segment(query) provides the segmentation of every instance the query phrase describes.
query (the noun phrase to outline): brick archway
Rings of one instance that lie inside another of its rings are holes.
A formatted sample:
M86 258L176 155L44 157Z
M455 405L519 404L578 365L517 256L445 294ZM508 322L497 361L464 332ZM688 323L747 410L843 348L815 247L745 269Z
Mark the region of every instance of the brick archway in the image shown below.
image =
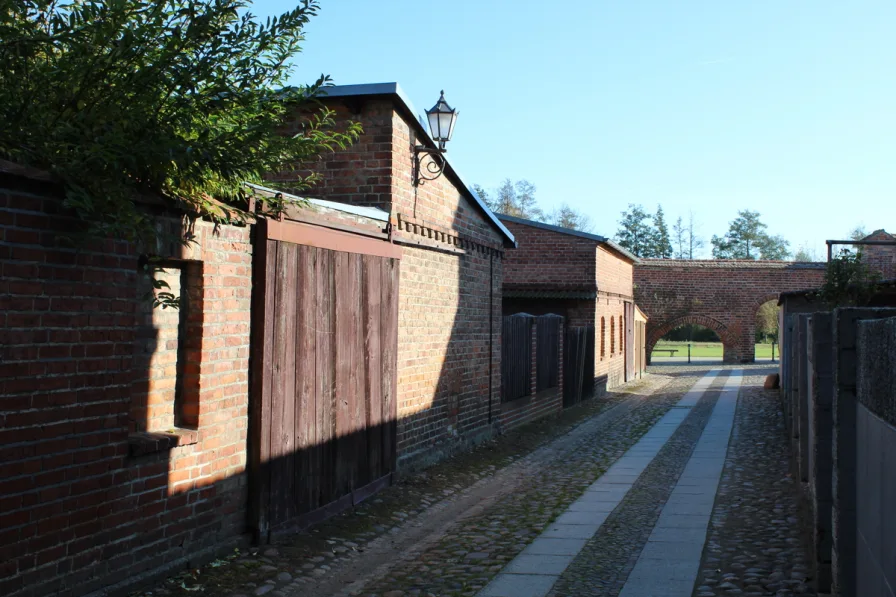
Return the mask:
M823 282L825 264L774 261L730 260L667 260L645 259L634 267L635 301L649 318L647 326L647 348L649 352L662 335L680 325L695 323L714 330L719 334L725 347L724 361L730 363L745 363L754 361L755 316L758 309L763 303L776 298L782 292L818 288Z
M690 324L697 325L710 329L718 335L723 344L724 352L728 352L736 339L732 337L725 325L715 319L701 315L688 315L672 320L668 320L657 326L649 326L646 342L646 352L649 360L652 351L657 342L665 335L669 332L679 327Z

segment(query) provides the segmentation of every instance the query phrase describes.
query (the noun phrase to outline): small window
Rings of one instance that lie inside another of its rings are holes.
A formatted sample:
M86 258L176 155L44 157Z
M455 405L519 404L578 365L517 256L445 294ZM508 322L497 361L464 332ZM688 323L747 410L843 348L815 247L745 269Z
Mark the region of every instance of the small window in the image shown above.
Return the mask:
M602 316L600 324L600 357L605 359L606 330L605 321L605 317Z
M178 427L195 428L197 409L191 404L193 399L185 382L185 364L190 359L187 329L191 304L190 295L197 295L191 290L201 282L201 265L195 262L168 260L156 262L142 260L137 278L136 333L133 362L134 374L131 397L130 432L167 432ZM155 304L153 297L163 294L164 304Z
M619 319L619 352L622 353L624 352L624 329L623 318L620 314Z
M611 316L610 320L611 324L610 329L610 351L611 357L615 352L615 318Z

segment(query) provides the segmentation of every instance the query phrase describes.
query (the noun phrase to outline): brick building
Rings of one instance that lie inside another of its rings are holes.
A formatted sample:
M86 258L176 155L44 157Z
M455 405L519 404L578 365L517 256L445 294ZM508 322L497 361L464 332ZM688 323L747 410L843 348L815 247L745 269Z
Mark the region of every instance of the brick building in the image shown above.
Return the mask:
M418 112L396 83L329 87L323 103L336 112L337 119L359 121L365 130L358 142L348 149L326 156L318 168L323 180L307 194L333 201L376 207L390 213L393 221L393 240L403 248L399 290L398 370L399 468L411 469L491 435L500 404L501 286L505 250L514 246L514 237L468 186L449 162L438 179L415 185L413 165L416 145L435 146ZM288 185L289 176L282 174L275 179Z
M895 243L892 245L870 245L860 246L863 261L881 274L883 279L896 279L896 237L883 229L878 229L862 239L864 241L883 241Z
M517 239L518 249L507 253L504 266L504 314L525 312L536 315L555 313L565 317L567 328L587 327L593 329L589 358L593 350L593 371L588 371L595 384L594 393L600 393L636 377L634 335L633 265L639 261L634 255L605 237L505 215L498 215Z
M391 304L386 289L365 299L332 291L343 281L370 291L369 265L387 280L393 271L398 290L395 311L395 341L394 370L381 372L383 397L395 388L394 432L387 417L377 424L385 471L414 469L491 436L502 422L508 427L551 412L541 401L505 414L501 404L501 303L505 251L515 246L513 235L466 186L449 163L439 179L415 185L412 168L415 145L434 145L397 84L333 88L325 101L341 118L359 120L366 130L356 146L327 156L319 165L323 182L309 194L342 203L313 202L312 208L343 213L328 220L316 212L245 226L217 226L170 211L163 205L147 206L164 230L194 239L192 245L166 241L151 253L160 260L147 263L131 244L108 241L74 249L64 239L78 224L62 207L62 191L47 175L4 163L0 169L1 356L0 457L0 594L21 597L46 594L83 595L100 589L114 596L167 571L197 565L265 533L277 522L298 513L292 504L258 504L265 480L302 468L305 455L337 443L340 454L363 454L365 443L363 410L333 414L334 437L315 435L318 445L302 447L298 436L275 446L277 417L258 411L259 397L299 395L299 366L293 368L294 377L257 388L285 363L303 363L298 350L268 339L281 332L298 340L302 314L289 297L308 262L336 281L320 283L335 314L333 327L309 335L311 344L321 337L334 363L347 335L338 331L342 320L351 332L352 367L376 363L361 331L371 322L369 308L382 298L384 310ZM182 301L179 311L149 309L144 299L150 285L137 272L146 265L165 267L157 274ZM331 488L340 503L352 504L373 474L361 460L343 468L345 486ZM355 375L335 364L335 395L369 395L370 371ZM259 287L260 266L273 274ZM326 253L332 270L320 270Z

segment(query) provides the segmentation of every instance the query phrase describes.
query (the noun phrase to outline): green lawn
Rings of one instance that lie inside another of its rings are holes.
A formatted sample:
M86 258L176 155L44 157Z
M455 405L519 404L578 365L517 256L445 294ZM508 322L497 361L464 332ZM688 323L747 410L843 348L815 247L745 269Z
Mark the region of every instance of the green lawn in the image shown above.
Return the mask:
M691 357L717 357L721 358L723 355L723 347L721 343L713 342L693 342L691 345ZM674 356L678 357L687 356L688 354L686 341L675 342L671 341L659 341L655 348L660 349L678 349ZM755 354L756 358L771 358L772 344L756 344L756 350ZM775 349L775 358L779 358L779 348L776 344ZM669 356L669 353L656 353L656 356L662 357Z

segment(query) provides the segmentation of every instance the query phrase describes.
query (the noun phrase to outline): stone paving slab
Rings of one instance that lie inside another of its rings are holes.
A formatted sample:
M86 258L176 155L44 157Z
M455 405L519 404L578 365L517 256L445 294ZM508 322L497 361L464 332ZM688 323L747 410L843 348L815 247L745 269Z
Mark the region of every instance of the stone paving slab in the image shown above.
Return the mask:
M705 520L708 524L691 527L690 541L677 543L675 549L670 549L670 543L648 540L618 597L641 597L658 586L664 586L663 597L692 597L706 539L706 532L727 452L727 446L735 415L743 371L733 371L726 381L712 414L679 480L691 488L688 493L672 491L651 534L666 538L678 528L679 518ZM701 490L700 496L693 493L694 486Z
M690 409L670 409L642 438L585 491L576 503L583 504L599 504L608 509L616 507L624 498L643 472L688 416ZM513 561L479 593L477 597L518 597L522 595L542 597L548 594L554 583L566 569L565 565L554 574L546 575L536 585L532 584L522 587L520 578L533 575L514 574L508 571L524 569L524 565L516 560L525 556L529 563L534 552L527 549ZM544 539L577 539L586 540L594 535L609 515L609 511L599 513L568 510L556 519L541 535L536 541ZM711 384L719 372L711 371L695 383L679 402L695 403Z
M799 510L799 486L790 475L790 445L784 429L780 400L776 391L763 389L762 384L766 370L745 379L732 431L732 437L713 512L705 550L694 593L695 597L726 597L730 595L755 595L784 597L816 595L810 561L808 523L804 532Z

